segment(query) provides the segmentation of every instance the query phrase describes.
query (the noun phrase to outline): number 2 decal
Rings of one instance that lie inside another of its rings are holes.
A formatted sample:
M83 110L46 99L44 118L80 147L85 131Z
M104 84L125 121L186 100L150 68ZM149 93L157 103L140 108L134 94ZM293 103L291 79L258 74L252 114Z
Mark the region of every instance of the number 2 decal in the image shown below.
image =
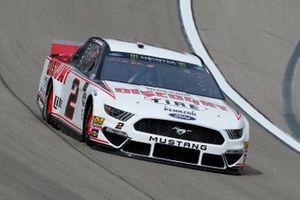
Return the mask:
M79 79L75 78L73 81L71 90L71 94L70 95L67 103L65 112L65 116L72 120L74 114L75 108L75 103L76 105L79 90L79 86L80 82Z

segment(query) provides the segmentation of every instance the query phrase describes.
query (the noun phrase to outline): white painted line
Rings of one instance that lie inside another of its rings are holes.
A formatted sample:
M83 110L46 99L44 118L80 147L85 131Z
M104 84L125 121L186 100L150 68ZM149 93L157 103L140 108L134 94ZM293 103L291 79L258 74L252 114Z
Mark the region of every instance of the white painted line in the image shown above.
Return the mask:
M230 86L221 73L207 52L201 40L195 25L192 8L192 0L179 0L179 8L183 26L184 29L191 46L196 54L200 56L207 65L210 70L216 79L218 83L223 91L228 97L245 111L250 116L275 136L290 147L300 153L300 144L294 139L286 133L284 132L272 123L253 107Z

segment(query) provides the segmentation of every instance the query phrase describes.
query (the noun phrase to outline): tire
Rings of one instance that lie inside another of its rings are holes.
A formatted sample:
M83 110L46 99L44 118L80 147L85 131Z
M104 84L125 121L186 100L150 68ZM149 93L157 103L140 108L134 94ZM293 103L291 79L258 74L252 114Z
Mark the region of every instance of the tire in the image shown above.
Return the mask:
M52 116L51 115L53 107L53 87L51 82L46 96L46 103L43 108L42 113L44 120L48 122L47 123L51 124L52 120Z
M88 146L92 146L96 143L90 140L90 136L92 131L93 115L93 108L91 104L87 110L86 115L86 116L84 124L84 127L82 136L82 140L85 141Z

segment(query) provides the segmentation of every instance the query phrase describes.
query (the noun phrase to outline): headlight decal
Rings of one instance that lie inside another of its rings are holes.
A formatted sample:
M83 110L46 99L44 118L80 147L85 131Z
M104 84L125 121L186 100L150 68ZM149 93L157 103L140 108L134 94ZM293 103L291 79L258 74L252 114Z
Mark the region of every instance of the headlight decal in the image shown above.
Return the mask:
M125 122L126 121L130 119L134 114L118 109L107 105L104 105L104 109L107 114L117 119Z
M243 133L243 129L230 129L226 130L226 131L230 139L235 140L240 139L242 137Z

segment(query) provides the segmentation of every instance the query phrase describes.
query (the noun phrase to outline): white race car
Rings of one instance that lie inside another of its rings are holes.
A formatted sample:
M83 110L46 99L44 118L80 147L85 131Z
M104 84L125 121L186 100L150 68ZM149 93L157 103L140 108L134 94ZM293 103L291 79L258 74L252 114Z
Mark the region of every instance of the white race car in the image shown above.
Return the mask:
M163 161L224 170L229 169L239 170L244 167L249 141L249 125L247 119L226 104L223 94L209 70L200 58L194 55L169 50L139 43L133 43L109 39L91 38L82 45L65 42L53 43L51 53L44 65L38 88L37 102L44 119L51 123L62 125L79 134L88 145L101 144L118 150L128 155L149 158Z

